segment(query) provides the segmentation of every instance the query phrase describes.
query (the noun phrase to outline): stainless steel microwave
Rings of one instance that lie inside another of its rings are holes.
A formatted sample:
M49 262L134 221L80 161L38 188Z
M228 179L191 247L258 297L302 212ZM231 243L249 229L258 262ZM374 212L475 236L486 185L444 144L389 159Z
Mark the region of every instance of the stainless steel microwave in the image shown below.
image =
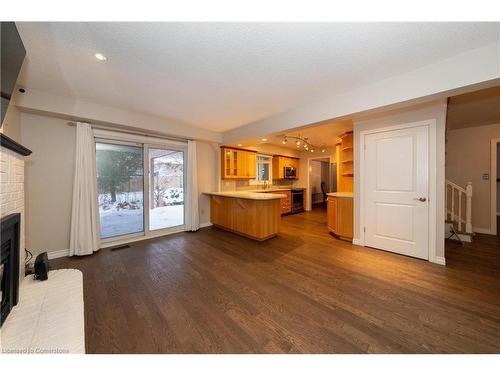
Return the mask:
M296 170L294 167L286 166L284 168L284 178L289 179L295 179L296 177Z

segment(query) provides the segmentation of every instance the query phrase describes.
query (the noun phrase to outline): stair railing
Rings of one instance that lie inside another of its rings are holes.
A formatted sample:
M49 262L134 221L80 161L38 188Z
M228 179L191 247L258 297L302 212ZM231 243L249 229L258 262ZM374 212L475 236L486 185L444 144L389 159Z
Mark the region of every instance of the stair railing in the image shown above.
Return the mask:
M462 187L446 179L445 186L445 214L446 220L450 220L456 223L458 231L463 231L465 225L465 232L472 233L472 223L471 219L472 213L471 209L472 203L472 182L468 182L465 188Z

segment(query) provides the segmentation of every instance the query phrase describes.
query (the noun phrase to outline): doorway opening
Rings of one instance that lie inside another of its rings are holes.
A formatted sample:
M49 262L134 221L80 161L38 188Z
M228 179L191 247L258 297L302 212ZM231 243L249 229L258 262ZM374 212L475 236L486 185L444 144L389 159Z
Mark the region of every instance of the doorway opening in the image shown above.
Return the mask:
M324 208L326 211L326 193L337 191L336 170L336 163L331 161L331 157L322 157L318 157L308 158L307 163L308 176L306 200L305 204L306 210L310 210L314 208Z

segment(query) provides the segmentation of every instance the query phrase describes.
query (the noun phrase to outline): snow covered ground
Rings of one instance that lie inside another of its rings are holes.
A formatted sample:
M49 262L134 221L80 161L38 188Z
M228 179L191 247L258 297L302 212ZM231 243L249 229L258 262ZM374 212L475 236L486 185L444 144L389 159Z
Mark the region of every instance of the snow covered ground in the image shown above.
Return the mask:
M180 225L184 224L184 205L175 205L171 206L167 206L155 208L150 211L150 230L162 229L166 228Z
M99 204L101 238L105 238L134 233L141 232L144 230L143 223L143 210L142 193L127 193L127 198L124 194L117 195L117 202L114 204ZM150 230L163 229L184 224L184 204L178 204L150 209ZM117 205L125 201L136 201L135 206L140 207L137 209L118 209ZM99 202L104 202L106 197L100 195Z

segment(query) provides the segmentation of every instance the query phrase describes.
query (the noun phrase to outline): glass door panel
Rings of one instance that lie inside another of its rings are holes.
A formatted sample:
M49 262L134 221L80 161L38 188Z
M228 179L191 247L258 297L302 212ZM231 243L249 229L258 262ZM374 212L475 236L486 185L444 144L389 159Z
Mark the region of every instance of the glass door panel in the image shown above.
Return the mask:
M149 167L150 171L149 178L149 230L156 230L179 226L184 224L184 151L153 148L149 147Z
M101 239L142 232L144 232L144 211L143 206L144 174L143 147L109 143L96 142L96 160Z

